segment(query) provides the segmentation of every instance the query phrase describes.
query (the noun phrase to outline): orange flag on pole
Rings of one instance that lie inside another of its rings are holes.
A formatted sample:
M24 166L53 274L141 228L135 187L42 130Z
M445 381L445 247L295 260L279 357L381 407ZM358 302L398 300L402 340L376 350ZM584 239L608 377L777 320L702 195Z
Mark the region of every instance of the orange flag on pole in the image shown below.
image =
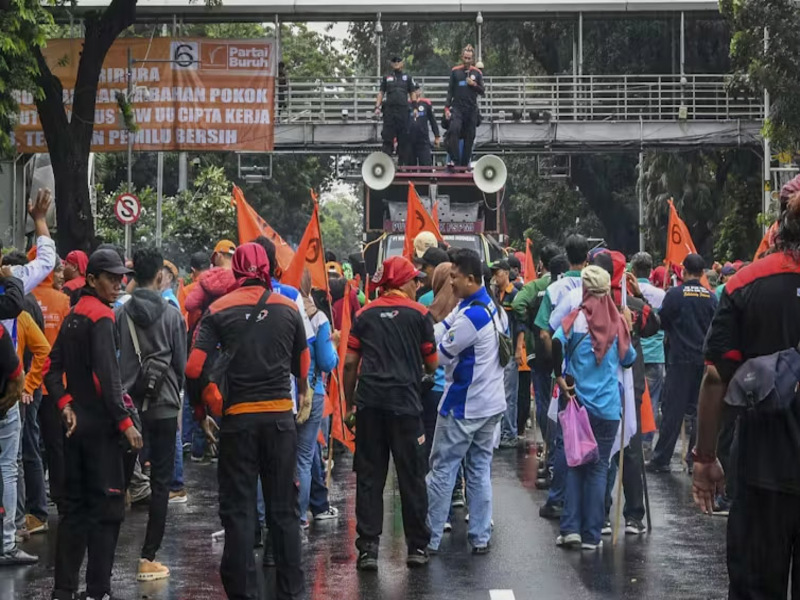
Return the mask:
M328 290L328 278L325 263L318 213L318 205L315 199L310 221L291 263L284 271L281 282L299 289L304 270L308 269L310 273L313 287L323 290Z
M294 256L294 251L282 238L246 201L242 191L238 186L233 186L232 203L236 208L238 235L240 244L251 242L262 235L273 241L276 247L276 256L279 267L284 270L288 267Z
M529 237L526 241L526 251L524 269L525 279L526 283L537 279L536 267L533 256L533 244Z
M666 253L666 263L673 265L682 265L685 258L690 254L696 254L697 252L686 224L680 218L675 207L672 199L669 199L669 205L670 213L668 225L668 233Z
M655 418L653 413L652 402L647 382L645 382L645 390L642 399L641 410L640 414L641 418L641 433L645 434L657 431L656 430Z
M351 451L355 453L355 437L343 422L346 415L346 405L344 395L343 377L348 341L352 324L352 316L349 302L344 302L342 312L342 323L338 350L339 364L331 375L328 391L328 400L329 404L326 408L325 414L332 414L331 437L341 443ZM349 297L350 291L350 283L345 286L345 298Z
M437 231L439 231L439 204L438 200L433 203L432 209L432 218Z
M762 239L752 261L755 261L762 257L768 250L774 246L775 238L778 232L778 222L774 222L770 227Z
M411 261L414 257L414 241L418 234L424 231L428 231L434 234L439 241L444 241L434 220L424 207L419 197L413 184L409 183L407 216L405 230L405 242L403 255Z

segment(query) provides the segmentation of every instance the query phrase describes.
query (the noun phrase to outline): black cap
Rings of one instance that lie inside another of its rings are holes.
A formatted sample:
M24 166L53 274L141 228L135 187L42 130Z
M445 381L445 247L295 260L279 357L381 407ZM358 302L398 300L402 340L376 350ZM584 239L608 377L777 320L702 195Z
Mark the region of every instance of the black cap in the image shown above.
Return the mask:
M425 252L422 257L418 258L416 261L419 265L435 267L445 262L449 262L449 257L447 252L437 247L430 247Z
M702 275L704 273L705 261L699 254L689 254L684 260L683 265L688 274Z
M508 260L502 259L493 263L491 267L491 271L503 270L510 271L511 267Z
M90 256L86 272L88 274L98 275L104 272L120 275L124 275L133 274L132 270L126 267L118 253L110 249L98 249Z
M515 255L511 254L507 257L507 261L509 265L512 269L517 269L517 270L521 269L521 262Z
M403 62L403 58L397 55L394 55L390 57L390 62L395 63L399 62Z

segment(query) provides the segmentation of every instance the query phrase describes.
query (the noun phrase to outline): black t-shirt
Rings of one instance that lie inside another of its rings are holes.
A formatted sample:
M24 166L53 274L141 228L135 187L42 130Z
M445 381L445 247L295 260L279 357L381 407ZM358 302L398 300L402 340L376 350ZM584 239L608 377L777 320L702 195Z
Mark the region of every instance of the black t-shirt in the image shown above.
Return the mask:
M401 71L395 71L381 79L380 91L384 93L384 105L388 108L400 108L408 111L408 103L410 95L416 88L416 84L411 76Z
M360 353L361 363L355 401L357 408L376 408L403 415L417 415L422 413L421 394L422 362L436 360L436 350L432 318L425 307L397 293L390 293L372 302L359 311L353 324L348 342L348 351Z
M705 355L708 362L715 365L723 375L730 374L748 358L768 355L797 346L800 341L800 264L784 253L776 253L745 267L727 283L706 340ZM793 411L769 416L754 411L740 414L738 428L738 453L739 477L749 485L772 490L800 494L800 406Z
M458 66L452 69L449 85L446 106L468 110L477 108L478 96L484 94L483 79L481 71L475 67L471 67L467 70L462 66ZM470 86L467 82L468 78L474 80L476 85Z

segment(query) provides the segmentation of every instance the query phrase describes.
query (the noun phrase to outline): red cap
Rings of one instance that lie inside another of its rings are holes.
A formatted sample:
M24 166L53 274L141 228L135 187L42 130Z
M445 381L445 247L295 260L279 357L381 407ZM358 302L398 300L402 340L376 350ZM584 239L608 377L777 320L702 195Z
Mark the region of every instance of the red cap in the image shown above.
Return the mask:
M412 263L404 257L400 256L394 256L385 260L372 278L373 283L378 287L391 288L397 288L401 287L410 281L416 278L425 277L424 273L416 269Z
M68 253L64 261L76 267L82 276L86 275L89 259L85 252L79 250L75 250Z

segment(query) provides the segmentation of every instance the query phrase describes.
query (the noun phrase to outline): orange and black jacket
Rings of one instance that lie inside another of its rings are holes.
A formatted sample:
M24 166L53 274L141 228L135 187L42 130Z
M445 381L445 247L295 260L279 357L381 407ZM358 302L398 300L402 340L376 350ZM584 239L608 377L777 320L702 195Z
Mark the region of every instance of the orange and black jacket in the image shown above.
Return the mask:
M91 290L83 288L75 306L64 320L50 355L50 366L44 380L49 395L56 400L60 410L70 403L78 418L79 431L110 431L117 427L122 432L134 425L123 403L123 395L117 356L118 342L114 321L114 313L110 306L101 301ZM67 382L65 387L64 374Z
M213 415L232 415L250 413L291 413L294 407L291 390L290 374L301 380L307 378L310 364L310 353L307 345L304 325L296 304L285 297L270 292L264 309L257 315L253 314L266 288L259 284L243 286L212 303L202 320L186 367L187 387L196 417L201 417L208 408ZM225 371L227 392L224 400L210 377L215 362L220 356L230 352L234 353ZM248 332L249 327L258 329ZM242 339L247 342L240 347Z

